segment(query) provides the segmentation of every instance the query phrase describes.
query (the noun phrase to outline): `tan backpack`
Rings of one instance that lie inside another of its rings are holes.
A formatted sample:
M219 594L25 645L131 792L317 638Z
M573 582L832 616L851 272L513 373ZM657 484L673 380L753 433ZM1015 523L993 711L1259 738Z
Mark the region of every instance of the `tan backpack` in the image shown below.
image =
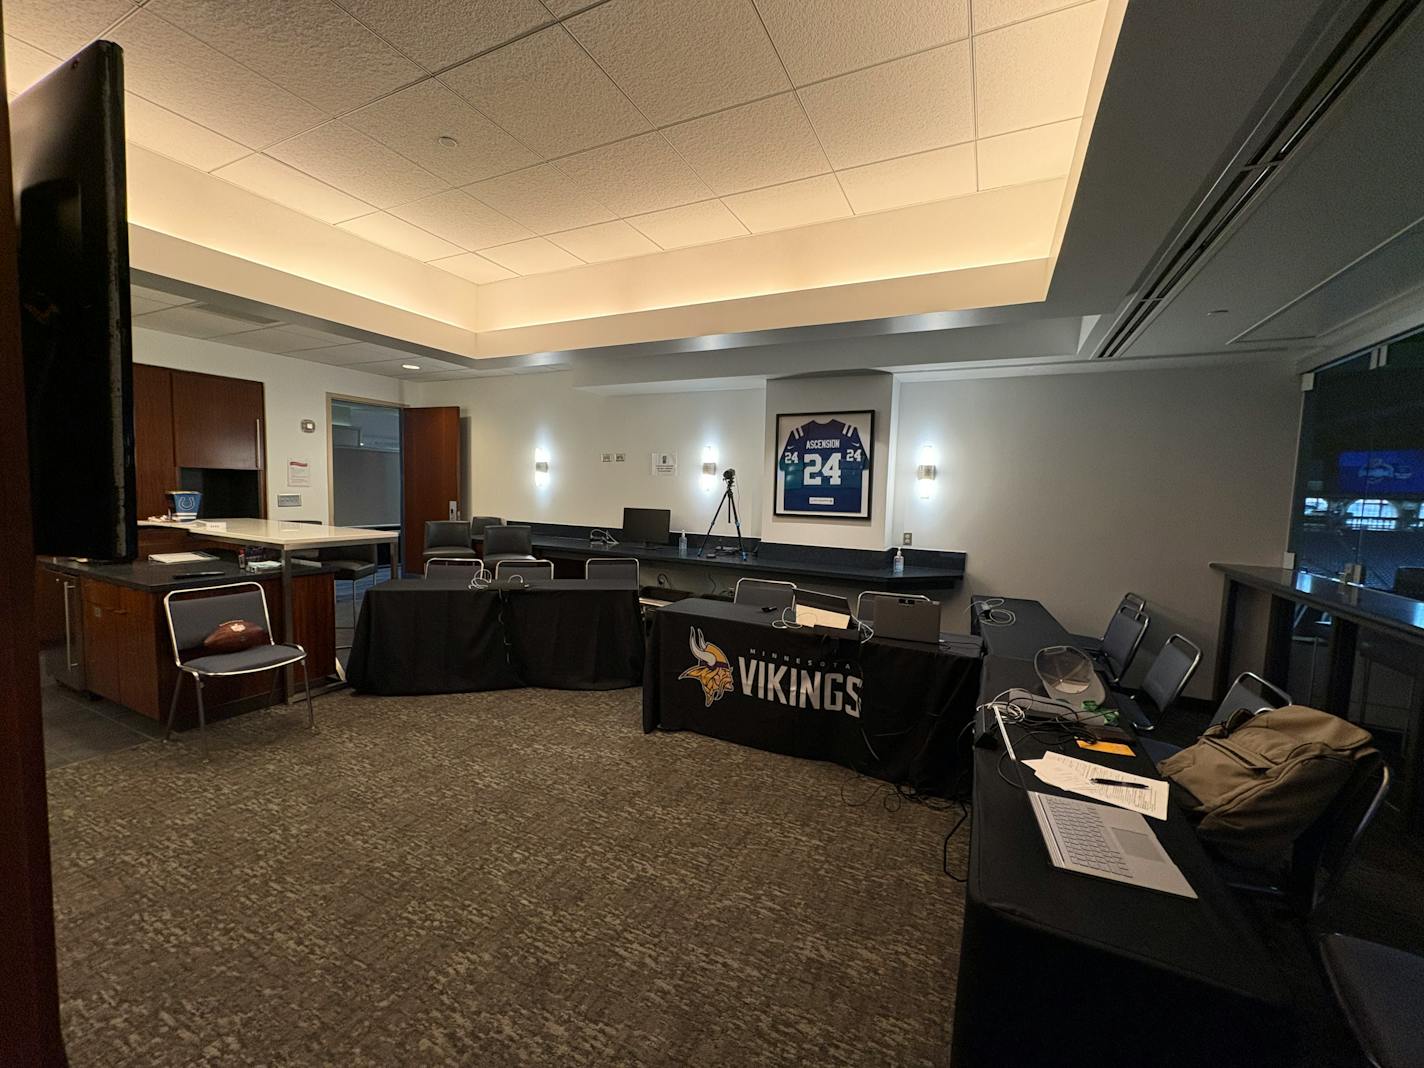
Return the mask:
M1289 863L1293 844L1327 810L1350 780L1358 761L1375 755L1370 733L1340 718L1310 707L1291 705L1256 715L1244 708L1204 732L1195 744L1160 762L1158 771L1191 794L1196 803L1187 809L1200 817L1199 835L1220 857L1257 872L1281 872Z

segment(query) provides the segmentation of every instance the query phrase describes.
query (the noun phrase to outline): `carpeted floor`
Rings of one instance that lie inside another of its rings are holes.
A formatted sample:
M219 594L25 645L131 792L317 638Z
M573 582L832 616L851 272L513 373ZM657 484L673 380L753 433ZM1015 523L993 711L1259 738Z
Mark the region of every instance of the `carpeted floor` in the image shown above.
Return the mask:
M527 691L414 699L332 696L318 700L319 734L304 731L304 710L258 712L215 727L211 765L199 762L195 736L166 747L154 742L51 771L49 779L63 1018L72 1066L183 1065L929 1065L946 1063L963 892L941 872L941 842L952 816L908 804L889 812L873 785L840 768L765 754L689 734L642 736L637 690L597 694ZM962 872L968 835L959 834L949 857Z

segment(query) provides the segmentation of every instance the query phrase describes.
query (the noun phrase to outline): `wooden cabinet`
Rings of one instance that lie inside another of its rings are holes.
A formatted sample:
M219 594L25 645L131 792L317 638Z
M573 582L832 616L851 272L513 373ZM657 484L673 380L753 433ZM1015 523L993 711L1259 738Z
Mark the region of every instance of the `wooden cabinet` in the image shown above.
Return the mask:
M165 514L167 510L166 492L179 487L175 458L172 393L172 372L165 368L134 364L133 375L136 488L138 516L142 518Z
M264 389L261 383L198 373L171 371L172 422L174 455L177 467L241 470L261 470L264 466Z

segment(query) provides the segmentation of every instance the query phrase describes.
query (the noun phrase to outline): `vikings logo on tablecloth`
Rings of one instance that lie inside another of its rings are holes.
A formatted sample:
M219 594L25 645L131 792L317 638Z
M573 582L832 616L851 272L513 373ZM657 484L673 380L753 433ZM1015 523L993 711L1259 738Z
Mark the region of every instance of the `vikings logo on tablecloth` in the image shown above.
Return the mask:
M697 663L680 674L679 679L693 679L699 682L702 688L706 707L711 707L713 703L734 688L732 668L725 653L717 645L707 642L699 628L691 627L689 638L689 647Z

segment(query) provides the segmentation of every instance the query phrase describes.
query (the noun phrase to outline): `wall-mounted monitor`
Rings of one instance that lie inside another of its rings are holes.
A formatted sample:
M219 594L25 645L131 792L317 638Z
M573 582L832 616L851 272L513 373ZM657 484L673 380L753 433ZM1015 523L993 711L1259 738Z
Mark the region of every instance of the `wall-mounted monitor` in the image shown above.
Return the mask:
M1424 450L1416 449L1343 450L1338 456L1337 485L1339 493L1386 498L1403 495L1424 495Z

